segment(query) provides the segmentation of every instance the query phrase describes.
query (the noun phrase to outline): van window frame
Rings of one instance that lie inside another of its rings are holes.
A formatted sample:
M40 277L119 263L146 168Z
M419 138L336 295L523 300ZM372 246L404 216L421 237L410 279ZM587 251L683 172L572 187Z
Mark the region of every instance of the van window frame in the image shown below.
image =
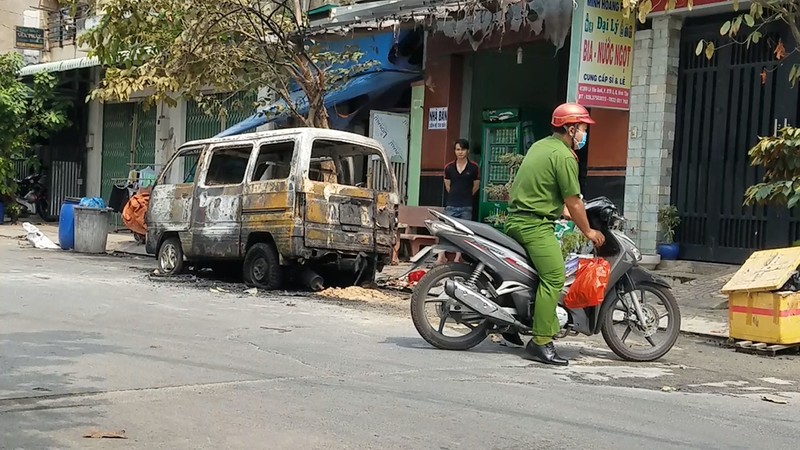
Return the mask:
M180 148L175 153L160 174L156 184L168 184L179 185L194 184L197 176L197 165L195 168L195 181L190 182L183 181L179 183L165 183L165 180L169 177L170 173L177 161L187 153L199 150L198 160L198 164L203 156L206 145L193 145ZM186 173L182 173L182 179L185 181Z
M364 154L363 156L367 158L367 164L371 159L371 157L376 156L380 158L385 169L390 175L389 190L387 191L380 189L370 188L377 192L397 192L396 182L393 171L390 165L385 151L380 147L339 137L327 136L313 136L310 140L308 155L307 166L303 168L303 172L304 178L310 181L315 181L310 178L311 161L313 154L314 144L318 141L324 141L360 147L373 150L375 154ZM356 155L350 155L351 158ZM348 157L342 157L343 159Z
M246 183L250 184L257 183L282 182L291 179L295 172L296 160L298 152L298 148L301 142L296 136L282 136L274 138L254 142L254 153L252 157L252 167L246 178ZM252 180L255 173L258 168L257 165L260 154L261 147L265 146L285 144L286 143L292 143L292 149L289 161L289 172L286 178L280 178L264 180Z
M197 181L198 186L205 189L210 189L243 186L252 172L253 158L253 153L255 148L255 143L251 140L243 141L213 144L206 150L205 157L205 162L202 173L202 178ZM243 148L250 145L250 152L247 161L247 165L241 181L236 183L208 185L206 181L211 162L215 152L228 149Z

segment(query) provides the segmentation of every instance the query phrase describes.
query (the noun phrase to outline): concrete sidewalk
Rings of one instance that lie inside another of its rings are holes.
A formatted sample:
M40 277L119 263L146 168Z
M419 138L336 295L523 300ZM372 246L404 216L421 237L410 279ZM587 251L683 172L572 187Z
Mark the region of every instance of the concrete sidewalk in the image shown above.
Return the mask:
M682 331L691 333L729 338L728 309L727 296L720 292L723 287L733 276L740 266L683 262L679 262L663 263L656 272L670 281L673 287L673 292L680 306L682 314Z
M721 288L733 275L739 267L713 264L702 264L686 262L677 262L661 266L668 266L654 272L669 280L673 288L673 293L679 305L681 312L681 331L694 334L727 338L729 333L728 322L728 314L726 297L720 293ZM380 277L395 278L407 271L410 266L407 262L399 265L385 267Z
M136 242L131 232L110 232L108 236L108 240L106 248L107 253L119 253L143 256L148 256L145 250L145 246ZM12 225L7 222L0 226L0 238L9 238L14 239L19 238L24 240L26 234L22 226L23 219L16 225ZM44 223L34 220L29 221L38 228L46 236L58 245L58 223Z

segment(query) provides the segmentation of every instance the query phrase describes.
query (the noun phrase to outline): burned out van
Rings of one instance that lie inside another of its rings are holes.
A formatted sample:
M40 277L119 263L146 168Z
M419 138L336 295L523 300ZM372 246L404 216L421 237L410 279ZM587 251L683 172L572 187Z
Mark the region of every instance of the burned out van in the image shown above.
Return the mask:
M147 214L147 252L156 255L160 271L167 275L180 273L188 264L213 268L220 271L240 270L246 283L265 289L274 289L281 285L287 273L305 273L308 279L317 279L315 274L337 272L336 278L352 276L353 283L369 281L390 261L394 243L398 199L396 182L385 150L374 140L356 134L324 129L301 128L253 133L231 137L190 142L180 147L161 173L151 193Z

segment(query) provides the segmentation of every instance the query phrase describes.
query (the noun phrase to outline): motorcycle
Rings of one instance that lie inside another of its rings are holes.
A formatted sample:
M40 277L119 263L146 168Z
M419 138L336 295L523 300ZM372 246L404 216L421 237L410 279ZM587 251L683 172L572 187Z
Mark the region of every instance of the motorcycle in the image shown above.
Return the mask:
M439 243L422 250L412 258L413 267L407 273L417 270L430 257L441 252L461 253L463 262L440 265L427 272L414 287L411 302L411 312L414 325L421 336L434 347L447 350L467 350L480 344L489 334L499 333L512 343L523 344L519 335L530 335L538 278L524 248L515 240L487 224L452 218L431 209L434 220L426 220L425 225ZM615 354L624 360L640 362L654 361L665 355L674 345L679 334L681 318L679 308L667 281L639 266L642 256L634 242L622 231L625 221L614 204L606 198L600 197L584 204L591 227L602 232L606 240L602 247L594 249L595 255L609 262L610 274L603 301L599 305L582 309L570 309L564 306L564 298L575 278L575 273L569 274L557 308L558 321L561 329L556 339L581 334L589 336L601 333L606 343ZM433 305L435 326L428 318L426 307ZM627 342L632 335L642 341L638 346L629 346ZM447 336L445 330L463 334Z
M45 222L51 222L55 220L49 213L49 203L47 189L41 181L42 175L38 173L34 173L21 180L17 180L18 188L18 192L15 201L20 207L21 212L20 216L25 217L38 214Z

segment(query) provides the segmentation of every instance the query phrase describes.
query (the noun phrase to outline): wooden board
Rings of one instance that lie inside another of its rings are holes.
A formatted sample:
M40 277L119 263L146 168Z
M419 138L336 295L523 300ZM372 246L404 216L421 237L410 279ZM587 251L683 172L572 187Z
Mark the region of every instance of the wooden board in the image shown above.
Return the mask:
M771 344L749 341L740 341L735 343L735 350L738 352L770 356L775 356L779 354L797 354L800 348L800 344L787 345Z
M779 290L789 279L800 264L800 247L787 248L754 252L741 268L722 289L722 293L747 292L767 292Z

